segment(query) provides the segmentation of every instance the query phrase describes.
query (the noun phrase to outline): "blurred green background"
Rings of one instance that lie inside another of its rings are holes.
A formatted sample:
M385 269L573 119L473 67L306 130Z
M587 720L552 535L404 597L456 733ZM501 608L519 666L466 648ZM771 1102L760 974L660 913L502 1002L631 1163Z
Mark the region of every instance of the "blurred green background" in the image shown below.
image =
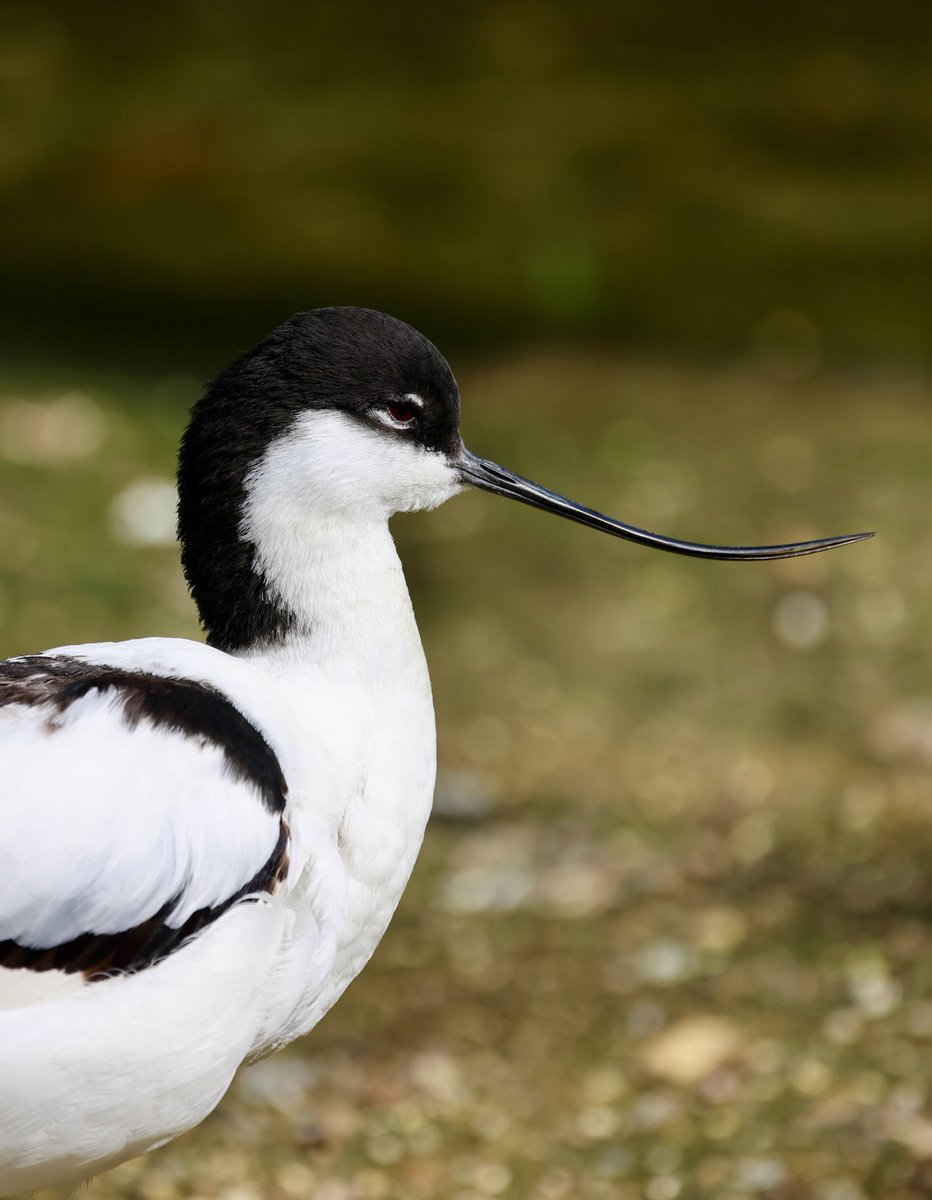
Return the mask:
M451 357L463 391L466 440L475 450L630 521L688 538L756 543L877 527L875 542L792 563L733 566L663 557L479 494L395 523L434 675L442 761L436 814L410 888L374 962L310 1039L243 1073L219 1111L195 1133L92 1184L93 1200L423 1200L752 1200L912 1200L932 1196L932 984L930 771L932 767L932 537L927 516L932 386L932 10L926 2L755 5L531 0L440 5L167 3L135 7L85 0L84 4L0 3L0 255L0 652L147 634L198 636L172 542L173 454L185 414L204 380L296 309L334 302L380 306L419 325Z

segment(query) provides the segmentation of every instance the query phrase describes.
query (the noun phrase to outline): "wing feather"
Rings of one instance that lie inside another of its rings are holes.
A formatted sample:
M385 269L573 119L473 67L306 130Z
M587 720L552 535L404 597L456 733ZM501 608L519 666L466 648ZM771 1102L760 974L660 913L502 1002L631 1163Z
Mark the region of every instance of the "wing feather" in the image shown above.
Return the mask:
M159 961L245 896L273 890L287 867L288 831L284 818L285 784L277 759L259 731L219 692L204 683L106 667L65 656L42 656L0 663L0 966L82 973L93 980L114 971L137 970Z

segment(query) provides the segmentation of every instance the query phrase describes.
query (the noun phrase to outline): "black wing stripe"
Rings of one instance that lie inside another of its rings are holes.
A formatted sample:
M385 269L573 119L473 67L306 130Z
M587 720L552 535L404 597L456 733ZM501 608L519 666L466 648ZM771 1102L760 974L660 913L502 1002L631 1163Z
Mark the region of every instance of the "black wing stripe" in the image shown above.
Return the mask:
M143 719L169 731L214 744L222 750L232 775L255 786L270 812L282 814L288 787L277 757L259 730L220 692L206 683L97 665L63 655L39 656L0 661L0 707L16 704L49 709L48 730L55 731L57 717L90 691L115 691L121 701L123 720L132 729Z
M256 893L272 893L287 873L289 828L282 818L278 842L272 854L257 874L222 904L196 910L181 927L173 928L164 923L180 897L171 899L152 917L129 930L105 935L88 932L52 948L30 948L10 939L0 942L0 967L29 969L35 971L60 970L70 974L81 972L88 982L100 981L118 974L137 972L160 962L220 917L235 904Z

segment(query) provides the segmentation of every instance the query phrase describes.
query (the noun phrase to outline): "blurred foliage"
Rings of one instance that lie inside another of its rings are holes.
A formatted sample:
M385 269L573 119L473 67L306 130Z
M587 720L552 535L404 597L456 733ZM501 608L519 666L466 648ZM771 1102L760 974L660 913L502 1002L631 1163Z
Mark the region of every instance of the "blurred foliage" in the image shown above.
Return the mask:
M114 1L0 3L0 80L6 113L0 140L0 248L7 280L1 299L5 341L119 347L170 340L177 359L212 340L229 352L293 309L334 302L368 303L404 315L450 346L562 335L711 356L744 350L771 312L799 312L833 355L917 361L928 355L932 305L932 114L929 77L932 10L925 1L797 0L777 4L523 0L383 5L352 0L228 4L210 0L129 7Z

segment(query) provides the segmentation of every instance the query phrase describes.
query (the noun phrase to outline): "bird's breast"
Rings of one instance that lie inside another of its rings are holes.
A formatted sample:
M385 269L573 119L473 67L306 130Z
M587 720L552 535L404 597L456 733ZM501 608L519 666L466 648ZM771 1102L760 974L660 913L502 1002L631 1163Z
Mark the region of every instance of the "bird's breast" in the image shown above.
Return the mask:
M283 961L276 985L294 993L285 1001L291 1015L279 1019L291 1037L304 1032L319 1020L368 961L385 932L413 868L431 809L436 767L435 724L429 681L422 655L409 655L403 669L374 674L364 690L355 679L327 673L285 689L282 696L290 725L286 758L294 858L286 901L293 913L293 935L283 947Z

